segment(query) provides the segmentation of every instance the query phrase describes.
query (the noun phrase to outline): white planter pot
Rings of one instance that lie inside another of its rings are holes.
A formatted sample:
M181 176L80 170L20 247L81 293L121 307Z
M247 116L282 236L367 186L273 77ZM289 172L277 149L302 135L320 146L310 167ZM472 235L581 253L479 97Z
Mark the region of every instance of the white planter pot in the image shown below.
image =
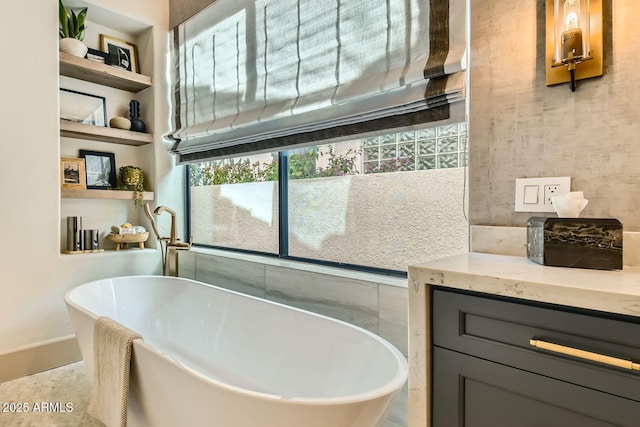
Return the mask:
M74 38L64 38L59 40L59 50L73 55L79 57L83 58L86 54L88 49L86 45L82 42Z

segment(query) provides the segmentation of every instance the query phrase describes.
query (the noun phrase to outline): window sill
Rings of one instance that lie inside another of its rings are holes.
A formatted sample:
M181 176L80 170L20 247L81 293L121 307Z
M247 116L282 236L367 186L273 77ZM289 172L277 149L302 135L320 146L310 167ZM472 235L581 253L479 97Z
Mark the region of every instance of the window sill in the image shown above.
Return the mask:
M343 278L406 288L408 287L408 278L395 277L382 274L371 273L309 263L251 254L200 247L192 247L191 252L228 258L261 264L306 271L321 274L330 275Z

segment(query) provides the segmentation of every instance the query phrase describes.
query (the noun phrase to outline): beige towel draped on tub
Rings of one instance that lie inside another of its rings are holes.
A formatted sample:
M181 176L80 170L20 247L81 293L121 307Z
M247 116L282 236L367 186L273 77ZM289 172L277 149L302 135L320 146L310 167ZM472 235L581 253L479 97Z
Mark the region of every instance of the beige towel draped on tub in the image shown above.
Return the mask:
M130 364L133 340L143 338L138 334L112 319L107 317L99 317L96 321L94 328L94 346L92 386L89 404L87 412L92 416L103 422L107 427L126 426L127 420L127 405L129 385Z

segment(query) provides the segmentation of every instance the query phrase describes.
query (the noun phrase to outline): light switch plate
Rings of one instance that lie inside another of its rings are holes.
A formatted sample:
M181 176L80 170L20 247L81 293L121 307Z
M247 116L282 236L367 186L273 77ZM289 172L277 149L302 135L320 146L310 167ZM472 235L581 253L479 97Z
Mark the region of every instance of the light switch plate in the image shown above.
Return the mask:
M551 197L563 195L570 192L571 177L545 177L541 178L520 178L516 179L515 192L515 212L556 212L551 202Z

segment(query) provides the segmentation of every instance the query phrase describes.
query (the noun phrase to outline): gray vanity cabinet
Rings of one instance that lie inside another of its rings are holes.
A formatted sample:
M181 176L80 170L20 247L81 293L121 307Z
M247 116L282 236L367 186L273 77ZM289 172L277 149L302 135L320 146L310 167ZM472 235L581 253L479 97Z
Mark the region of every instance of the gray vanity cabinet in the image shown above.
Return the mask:
M546 304L520 302L515 300L433 288L432 303L432 427L541 427L640 426L640 370L636 362L640 362L640 326L634 318L616 317Z

